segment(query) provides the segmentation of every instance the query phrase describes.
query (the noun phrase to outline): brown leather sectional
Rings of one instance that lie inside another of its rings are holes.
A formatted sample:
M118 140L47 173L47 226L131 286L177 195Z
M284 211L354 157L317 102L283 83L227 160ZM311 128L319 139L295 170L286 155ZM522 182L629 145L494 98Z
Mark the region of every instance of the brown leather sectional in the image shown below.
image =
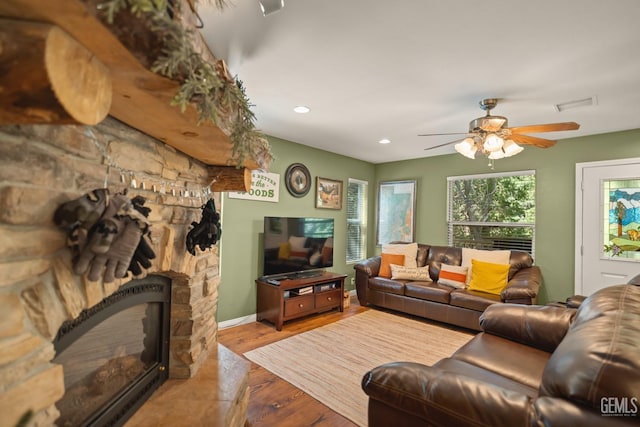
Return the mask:
M512 250L510 258L509 282L506 288L498 295L453 288L449 286L438 284L441 263L461 266L463 249L449 246L434 246L418 243L417 262L418 267L429 266L429 274L434 282L425 282L401 280L394 280L378 276L380 268L381 256L375 256L355 265L356 291L361 306L378 306L479 331L481 330L479 320L481 315L487 307L497 303L536 304L541 281L541 273L539 267L533 265L533 260L529 253Z
M442 359L431 367L415 363L403 362L390 363L375 368L363 376L362 388L369 397L368 418L370 427L449 426L490 426L494 427L541 426L613 426L640 425L640 287L628 284L608 287L591 295L580 304L578 309L554 306L529 306L510 304L495 304L487 308L481 318L482 332L448 358Z

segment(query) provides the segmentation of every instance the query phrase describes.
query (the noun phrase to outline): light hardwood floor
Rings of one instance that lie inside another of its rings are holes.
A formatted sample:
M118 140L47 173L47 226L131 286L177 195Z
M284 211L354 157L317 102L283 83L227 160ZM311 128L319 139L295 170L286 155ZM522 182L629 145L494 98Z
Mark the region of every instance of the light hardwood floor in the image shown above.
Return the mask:
M356 425L292 385L252 362L250 373L250 395L247 426L256 427L306 427L310 426L327 427L352 427ZM285 323L281 332L277 331L271 323L259 322L223 329L218 332L218 342L238 355L273 342L331 323L368 310L358 304L356 298L352 297L350 307L341 312L336 310L291 321Z

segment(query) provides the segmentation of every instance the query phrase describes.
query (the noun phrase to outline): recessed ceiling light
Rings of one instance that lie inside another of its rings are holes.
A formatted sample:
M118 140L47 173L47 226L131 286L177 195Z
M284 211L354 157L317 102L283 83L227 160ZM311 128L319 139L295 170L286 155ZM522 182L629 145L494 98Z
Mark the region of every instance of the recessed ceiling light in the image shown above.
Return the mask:
M391 140L390 140L386 138L382 139L378 141L380 144L387 144L391 143Z
M308 113L310 110L308 107L304 106L297 106L292 110L297 113L304 114Z

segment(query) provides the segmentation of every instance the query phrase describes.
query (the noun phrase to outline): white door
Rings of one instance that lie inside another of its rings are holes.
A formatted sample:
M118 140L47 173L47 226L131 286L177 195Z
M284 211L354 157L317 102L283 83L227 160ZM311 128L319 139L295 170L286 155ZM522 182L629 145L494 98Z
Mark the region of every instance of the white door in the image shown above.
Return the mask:
M606 286L625 283L640 272L640 158L601 162L582 163L576 164L576 240L575 293L581 295L588 295Z

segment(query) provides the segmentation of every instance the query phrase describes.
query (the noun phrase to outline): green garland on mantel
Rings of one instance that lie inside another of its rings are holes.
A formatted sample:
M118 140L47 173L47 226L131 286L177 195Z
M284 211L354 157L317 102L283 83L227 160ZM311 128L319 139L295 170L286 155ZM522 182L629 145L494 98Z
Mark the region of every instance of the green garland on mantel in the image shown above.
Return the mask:
M180 88L172 100L171 105L179 106L183 113L190 104L196 105L199 117L198 124L207 120L222 128L218 112L225 112L231 119L230 138L233 146L231 155L241 166L248 155L258 162L257 152L261 153L266 161L273 158L269 145L264 136L255 129L255 117L241 81L237 78L229 79L225 70L217 70L214 64L207 61L195 50L193 41L194 33L192 29L187 29L177 20L172 19L167 10L179 12L179 6L168 0L107 0L97 7L106 14L108 24L113 24L116 15L121 11L126 10L138 17L145 16L151 24L151 30L160 35L163 43L162 52L152 65L151 71L181 83ZM216 7L223 9L226 5L226 0L206 0L215 2Z

